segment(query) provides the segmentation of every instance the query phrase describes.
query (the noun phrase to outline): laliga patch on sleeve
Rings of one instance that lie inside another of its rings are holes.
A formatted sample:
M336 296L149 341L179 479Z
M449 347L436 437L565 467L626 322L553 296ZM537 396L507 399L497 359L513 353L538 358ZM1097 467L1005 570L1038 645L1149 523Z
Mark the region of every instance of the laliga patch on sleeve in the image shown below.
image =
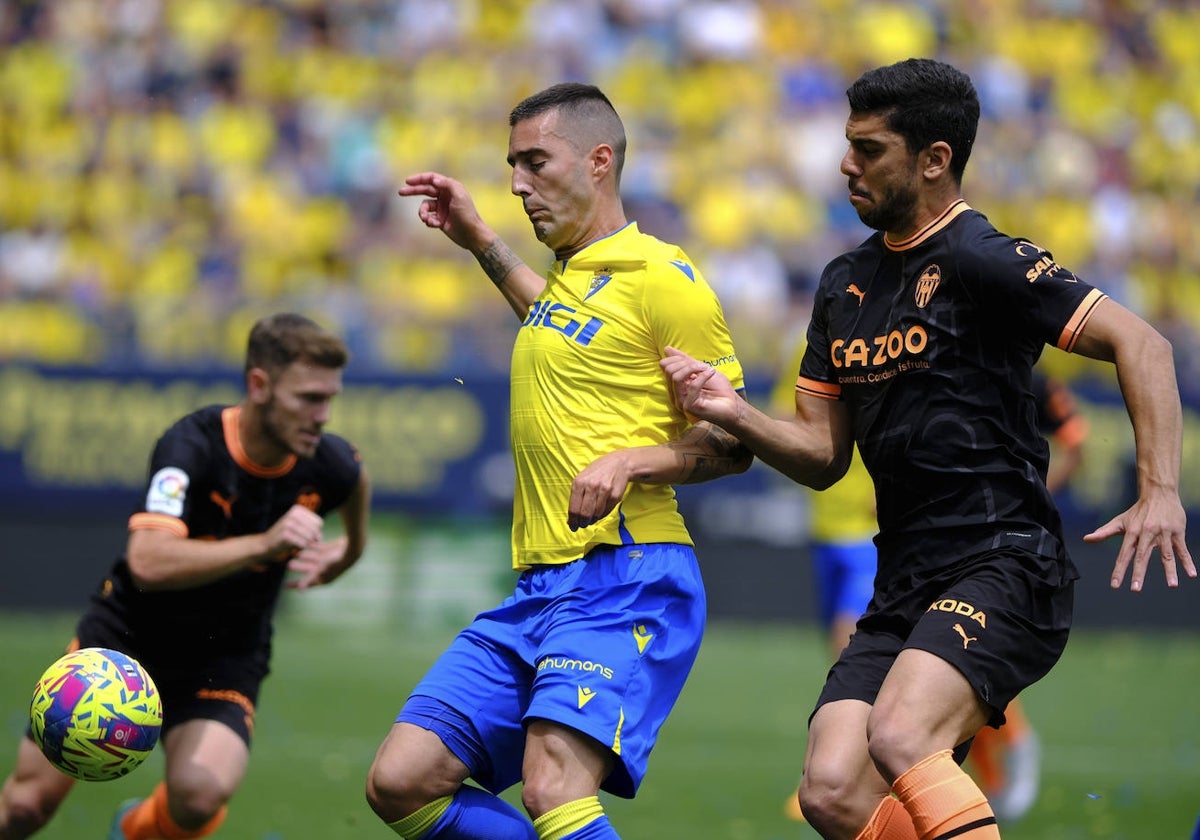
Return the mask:
M166 467L155 473L150 482L146 503L147 512L161 513L175 517L182 517L186 493L189 483L189 477L184 471L176 467Z

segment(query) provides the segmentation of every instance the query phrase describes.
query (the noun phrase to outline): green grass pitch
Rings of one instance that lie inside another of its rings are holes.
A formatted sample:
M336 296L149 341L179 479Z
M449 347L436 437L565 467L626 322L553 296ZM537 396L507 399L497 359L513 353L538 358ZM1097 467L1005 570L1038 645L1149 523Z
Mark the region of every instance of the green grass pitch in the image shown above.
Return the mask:
M1200 643L1194 636L1076 631L1058 669L1026 693L1027 708L1043 742L1043 783L1039 802L1024 821L1004 828L1005 840L1187 840L1200 814L1200 731L1196 721L1196 686L1200 677ZM280 618L273 672L263 691L249 773L218 836L240 840L330 840L395 837L369 811L362 794L365 771L407 690L456 629L442 620L417 628L396 619L379 627L340 624L288 610ZM784 818L781 807L799 773L807 714L824 675L823 646L812 629L713 622L693 675L651 759L648 777L636 801L604 799L615 827L626 840L775 840L816 838L814 830ZM4 774L9 769L35 680L70 636L74 615L0 613L0 715ZM117 802L147 792L159 779L163 760L158 752L131 776L113 782L81 783L40 839L60 840L103 837Z

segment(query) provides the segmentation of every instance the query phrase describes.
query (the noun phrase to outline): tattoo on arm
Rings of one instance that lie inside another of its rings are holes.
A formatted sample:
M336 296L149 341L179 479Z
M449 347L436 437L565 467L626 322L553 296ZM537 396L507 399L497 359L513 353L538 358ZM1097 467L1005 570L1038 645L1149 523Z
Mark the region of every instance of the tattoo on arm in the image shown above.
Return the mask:
M523 261L501 240L497 238L478 255L477 259L481 267L497 288L501 286L508 274Z
M693 426L678 440L667 445L680 456L679 476L672 483L680 484L699 483L723 476L742 472L749 467L752 457L751 452L733 435L721 428L706 422L702 422Z

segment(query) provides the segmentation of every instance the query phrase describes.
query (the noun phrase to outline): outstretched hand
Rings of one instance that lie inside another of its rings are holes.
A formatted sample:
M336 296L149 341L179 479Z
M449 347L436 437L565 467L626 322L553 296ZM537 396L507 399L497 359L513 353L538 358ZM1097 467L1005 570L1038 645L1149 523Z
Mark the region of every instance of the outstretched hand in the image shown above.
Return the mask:
M399 196L427 196L418 209L418 217L428 227L440 230L454 243L469 250L475 243L477 232L484 224L467 189L456 180L436 172L424 172L408 176L398 191Z
M1151 556L1155 549L1159 550L1168 587L1177 587L1179 583L1178 564L1182 566L1188 577L1197 578L1197 569L1185 542L1186 515L1177 495L1163 492L1140 497L1134 505L1084 537L1085 542L1099 542L1121 533L1123 537L1110 582L1112 589L1120 589L1131 567L1131 591L1138 592L1142 589Z
M707 420L719 426L736 420L743 404L727 377L708 364L694 359L684 352L669 346L665 348L665 356L660 361L660 365L671 381L676 402L692 422L698 419Z

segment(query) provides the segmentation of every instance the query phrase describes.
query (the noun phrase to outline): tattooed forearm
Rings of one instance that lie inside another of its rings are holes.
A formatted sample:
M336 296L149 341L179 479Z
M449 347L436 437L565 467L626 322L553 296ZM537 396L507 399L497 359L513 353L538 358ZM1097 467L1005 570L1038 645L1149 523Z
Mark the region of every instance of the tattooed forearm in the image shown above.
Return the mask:
M501 286L506 278L522 261L503 241L497 238L477 255L477 260L487 275L497 287Z
M679 484L700 483L720 477L745 471L752 463L752 453L732 434L707 422L700 422L691 427L685 435L668 445L680 456L679 473L672 483Z

